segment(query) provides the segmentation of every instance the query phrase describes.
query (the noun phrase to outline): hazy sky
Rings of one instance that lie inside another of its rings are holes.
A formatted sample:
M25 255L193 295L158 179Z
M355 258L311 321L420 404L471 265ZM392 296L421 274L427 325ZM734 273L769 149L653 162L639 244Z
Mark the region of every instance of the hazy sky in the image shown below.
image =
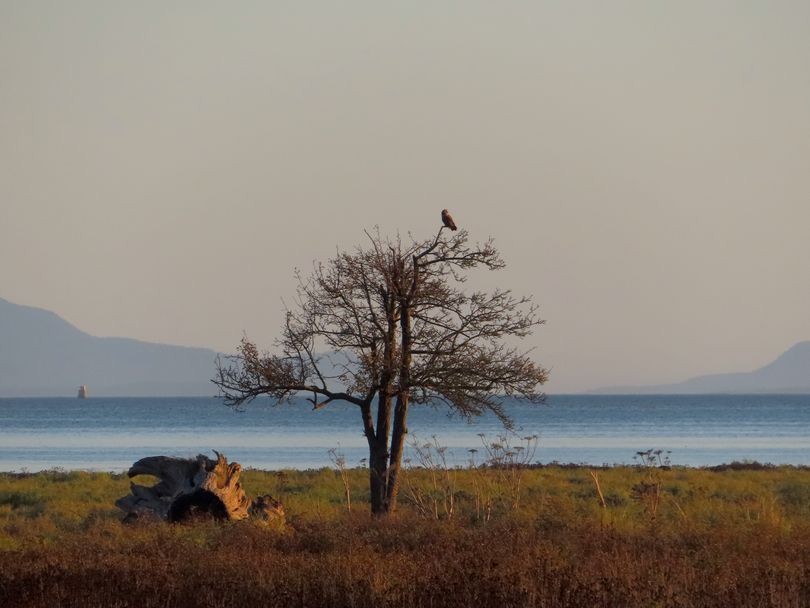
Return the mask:
M549 392L610 385L676 381L698 373L751 370L810 334L810 2L800 1L545 2L40 2L0 0L0 298L54 310L87 332L230 350L244 332L268 347L281 324L281 299L294 290L293 270L362 241L364 227L432 236L445 206L476 240L494 236L509 266L486 282L534 295L547 322L531 340L540 361L553 369Z

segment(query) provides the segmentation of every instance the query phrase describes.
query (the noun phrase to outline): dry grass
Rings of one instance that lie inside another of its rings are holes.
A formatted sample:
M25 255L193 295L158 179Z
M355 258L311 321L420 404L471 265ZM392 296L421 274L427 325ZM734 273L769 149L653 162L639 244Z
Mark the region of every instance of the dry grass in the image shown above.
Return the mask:
M102 474L52 472L29 476L0 475L0 596L3 606L365 606L645 606L810 606L810 471L786 467L757 470L733 468L723 470L615 468L599 469L598 475L606 507L602 507L588 468L545 467L526 470L521 478L521 502L515 508L509 478L494 471L454 471L454 484L433 486L431 471L410 471L410 483L424 493L453 491L454 517L428 515L404 501L398 514L388 520L373 520L359 508L367 497L363 470L347 471L354 509L347 512L343 479L335 471L246 472L248 493L270 493L283 499L289 519L285 528L266 529L253 524L121 525L111 501L128 490L126 478ZM637 489L642 482L661 486L654 515ZM494 507L488 521L476 509L477 492L486 492Z

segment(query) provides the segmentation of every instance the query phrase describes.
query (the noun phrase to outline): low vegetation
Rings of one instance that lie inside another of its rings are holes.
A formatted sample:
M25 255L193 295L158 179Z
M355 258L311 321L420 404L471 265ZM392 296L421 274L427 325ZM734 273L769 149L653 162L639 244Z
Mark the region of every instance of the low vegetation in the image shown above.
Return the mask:
M129 480L124 475L52 471L35 474L0 474L0 594L4 606L248 606L664 606L810 606L810 469L740 464L711 470L661 466L655 459L641 458L638 466L609 468L474 466L459 471L445 466L438 447L425 444L419 461L406 470L399 510L389 518L374 518L359 506L368 500L367 470L357 469L302 471L245 471L244 484L249 495L271 494L284 501L287 523L267 527L251 523L123 524L112 502L127 492Z

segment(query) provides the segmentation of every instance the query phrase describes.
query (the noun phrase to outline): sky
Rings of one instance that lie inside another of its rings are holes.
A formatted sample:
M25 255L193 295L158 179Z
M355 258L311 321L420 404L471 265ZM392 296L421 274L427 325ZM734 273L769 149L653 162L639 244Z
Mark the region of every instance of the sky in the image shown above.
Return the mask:
M810 3L802 1L562 2L152 2L0 0L0 298L49 309L91 334L232 350L244 334L270 348L295 285L293 270L363 242L366 228L427 238L436 232L442 207L477 241L493 236L509 267L476 279L480 286L533 295L546 322L525 344L551 372L548 392L581 391L603 386L673 382L704 373L750 370L768 362L797 341L810 339Z

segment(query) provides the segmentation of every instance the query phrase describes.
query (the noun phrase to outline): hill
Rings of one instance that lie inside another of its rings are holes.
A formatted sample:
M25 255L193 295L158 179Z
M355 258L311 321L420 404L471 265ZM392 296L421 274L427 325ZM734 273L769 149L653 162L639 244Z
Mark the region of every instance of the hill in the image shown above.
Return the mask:
M74 396L79 384L88 384L90 396L192 396L215 395L215 388L208 380L214 375L216 354L214 350L150 343L131 339L95 337L82 331L50 311L16 304L0 298L0 397L27 396Z
M699 376L679 383L659 385L612 387L595 390L590 392L602 394L694 394L717 393L791 393L810 394L810 341L804 341L796 344L770 363L756 370L749 372L719 374Z

